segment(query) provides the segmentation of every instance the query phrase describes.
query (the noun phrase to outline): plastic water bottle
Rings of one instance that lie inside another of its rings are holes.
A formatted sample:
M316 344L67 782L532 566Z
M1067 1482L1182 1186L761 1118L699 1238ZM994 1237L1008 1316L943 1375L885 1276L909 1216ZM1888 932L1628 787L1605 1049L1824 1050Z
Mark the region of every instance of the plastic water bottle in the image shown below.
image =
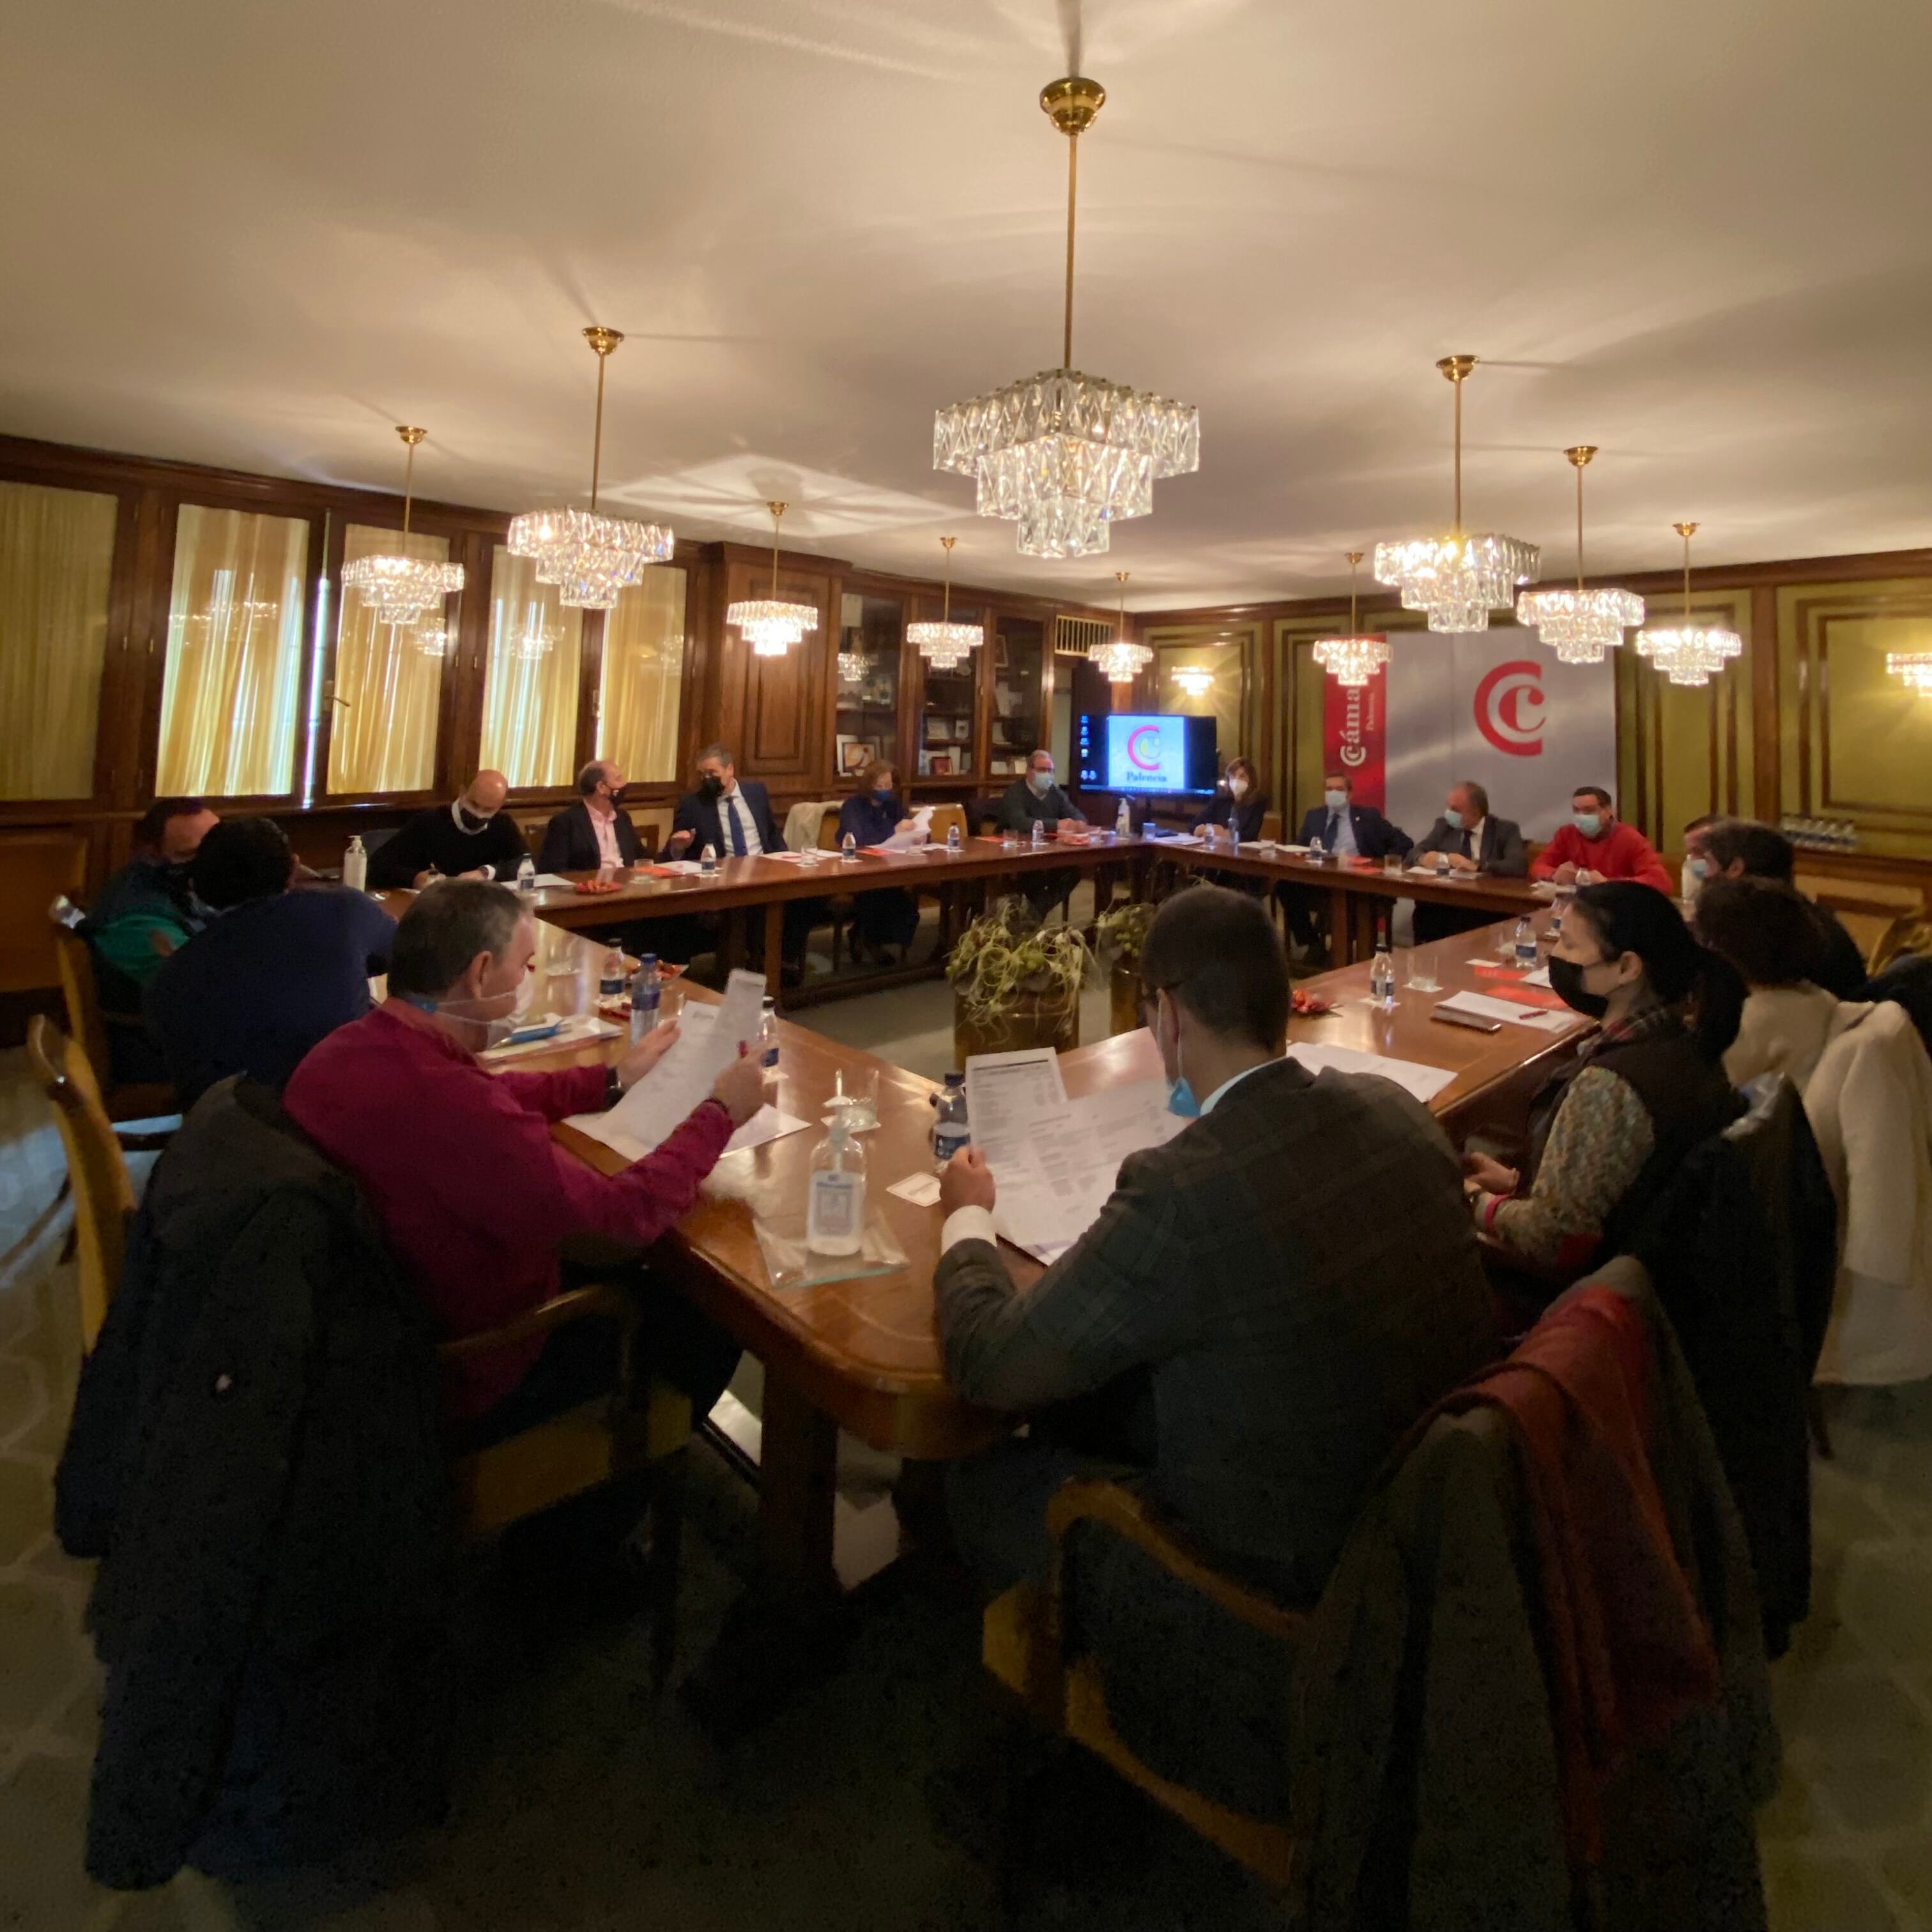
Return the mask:
M1132 816L1127 800L1124 796L1119 800L1114 831L1117 838L1124 840L1131 838L1132 836Z
M1526 970L1533 970L1537 964L1538 956L1538 942L1534 923L1526 914L1520 916L1515 926L1514 934L1515 959L1517 964Z
M342 869L343 884L350 889L359 892L367 891L368 854L361 837L358 835L351 836L344 860Z
M1042 848L1046 842L1046 835L1044 821L1036 818L1031 823L1030 842L1034 849Z
M534 896L537 890L536 881L537 872L534 862L526 853L518 864L516 877L516 887L520 895Z
M776 999L769 996L764 1000L758 1037L760 1065L769 1072L776 1072L779 1064L780 1047Z
M1370 1000L1378 1007L1388 1011L1395 1007L1395 974L1385 926L1378 926L1376 948L1370 974Z
M599 982L599 998L608 1000L621 998L625 990L624 956L620 946L611 946L606 949L602 962Z
M707 842L703 848L699 861L700 874L706 875L715 874L718 868L718 856L716 845Z
M1307 856L1310 863L1318 866L1323 862L1324 854L1323 842L1318 835L1311 838L1309 842Z
M946 851L950 857L958 857L962 850L962 842L961 831L958 824L955 823L949 826L946 842Z
M840 844L840 856L842 862L855 862L857 853L857 844L855 835L849 831L844 835Z
M956 1153L970 1143L964 1075L962 1071L946 1073L942 1093L934 1100L937 1115L930 1134L936 1166L943 1169Z
M636 1045L658 1026L660 1012L661 992L657 956L644 952L640 956L638 969L632 980L631 993L630 1033L632 1043Z

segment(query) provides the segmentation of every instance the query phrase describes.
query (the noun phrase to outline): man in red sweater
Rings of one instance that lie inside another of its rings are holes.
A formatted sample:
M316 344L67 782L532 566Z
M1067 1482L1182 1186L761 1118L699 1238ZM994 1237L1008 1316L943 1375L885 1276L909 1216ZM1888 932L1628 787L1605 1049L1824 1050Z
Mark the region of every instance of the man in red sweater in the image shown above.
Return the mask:
M448 1338L477 1333L506 1323L560 1292L572 1238L593 1235L640 1249L659 1238L689 1208L734 1131L763 1104L764 1077L755 1055L742 1058L720 1076L711 1094L656 1150L614 1177L598 1174L551 1140L551 1123L609 1106L660 1058L678 1030L661 1027L614 1066L491 1074L475 1056L509 1032L536 950L536 934L514 892L495 884L451 879L422 892L395 928L386 1004L327 1036L298 1064L284 1094L285 1111L331 1160L356 1178L402 1264ZM614 1324L578 1321L536 1340L463 1361L446 1387L446 1411L466 1447L504 1438L612 1386L618 1360ZM637 1270L632 1285L642 1303L639 1346L644 1364L683 1388L702 1415L730 1378L739 1348L676 1294Z
M1657 853L1640 831L1616 819L1610 792L1600 786L1580 787L1573 795L1571 823L1560 827L1530 867L1532 878L1565 885L1584 885L1605 880L1628 880L1648 885L1667 896L1673 896L1673 884Z

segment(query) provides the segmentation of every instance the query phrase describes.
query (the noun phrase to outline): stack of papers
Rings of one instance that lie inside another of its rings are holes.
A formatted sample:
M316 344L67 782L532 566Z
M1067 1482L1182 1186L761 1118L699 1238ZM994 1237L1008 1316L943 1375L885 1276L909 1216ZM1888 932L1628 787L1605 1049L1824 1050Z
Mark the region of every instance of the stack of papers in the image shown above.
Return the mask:
M1566 1011L1552 1011L1472 992L1461 992L1439 1003L1438 1010L1464 1012L1487 1019L1533 1027L1547 1032L1566 1030L1575 1016Z
M719 1073L737 1056L741 1041L756 1048L766 980L763 975L734 970L723 1002L716 1007L687 1005L680 1018L680 1037L645 1077L635 1083L614 1107L604 1112L574 1116L568 1124L634 1161L661 1144L708 1095ZM736 1131L725 1151L740 1151L804 1127L807 1122L768 1106Z
M1302 1065L1313 1075L1327 1070L1372 1076L1394 1081L1426 1105L1456 1077L1451 1070L1339 1046L1297 1042L1289 1045L1286 1057Z

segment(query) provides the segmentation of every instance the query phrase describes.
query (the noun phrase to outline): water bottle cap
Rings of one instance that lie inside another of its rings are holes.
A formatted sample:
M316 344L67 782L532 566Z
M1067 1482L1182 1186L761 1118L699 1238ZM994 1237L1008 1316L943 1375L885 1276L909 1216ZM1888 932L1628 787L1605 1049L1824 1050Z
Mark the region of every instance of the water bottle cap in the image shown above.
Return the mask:
M966 1076L963 1071L948 1071L944 1076L944 1083L947 1087L963 1086Z

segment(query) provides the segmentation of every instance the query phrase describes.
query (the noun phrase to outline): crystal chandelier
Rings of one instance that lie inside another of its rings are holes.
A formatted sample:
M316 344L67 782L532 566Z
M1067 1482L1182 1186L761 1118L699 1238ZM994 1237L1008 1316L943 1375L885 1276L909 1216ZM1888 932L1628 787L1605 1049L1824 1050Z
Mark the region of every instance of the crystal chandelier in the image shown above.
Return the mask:
M416 649L424 656L441 658L448 656L453 645L454 638L446 623L439 622L434 625L422 625L413 632L412 637Z
M1178 668L1172 674L1173 682L1185 698L1191 700L1198 700L1205 697L1213 688L1216 674L1205 665L1187 665Z
M1067 248L1061 365L936 412L933 466L976 479L978 514L1018 522L1018 551L1028 556L1066 559L1106 551L1111 521L1149 514L1154 480L1198 470L1199 429L1196 409L1076 370L1072 355L1078 136L1095 118L1106 97L1098 83L1075 75L1052 82L1041 92L1040 105L1069 140Z
M597 513L604 377L608 358L624 338L617 331L594 326L582 332L598 358L598 379L590 506L586 511L565 508L526 513L512 519L507 544L512 555L534 559L538 581L560 586L560 603L565 607L604 610L614 608L622 590L640 582L646 567L670 560L674 550L674 534L667 527Z
M1683 541L1683 618L1678 627L1647 628L1639 633L1635 642L1640 654L1649 658L1676 685L1702 687L1722 670L1725 662L1740 656L1742 640L1736 632L1720 628L1696 626L1691 621L1690 542L1699 526L1695 522L1679 522L1672 526Z
M1900 677L1909 689L1924 698L1932 698L1932 653L1887 653L1887 673Z
M1124 613L1124 586L1130 573L1122 571L1114 573L1119 588L1119 612L1116 636L1112 640L1089 647L1088 659L1112 684L1130 685L1153 659L1154 653L1149 647L1134 643L1129 636Z
M980 646L984 638L981 626L952 622L950 616L950 561L956 538L944 536L939 539L945 554L944 585L941 620L916 622L908 626L907 634L921 656L937 669L955 669L968 652Z
M865 674L866 658L863 652L842 650L837 655L837 668L840 682L850 685L856 685L861 681Z
M1625 629L1643 622L1644 602L1633 593L1618 590L1587 590L1584 587L1582 470L1598 452L1595 446L1576 446L1563 452L1576 470L1576 582L1575 590L1542 588L1522 592L1516 601L1518 621L1538 629L1542 643L1553 650L1559 662L1592 664L1602 662L1607 648L1622 646Z
M538 662L547 656L563 635L561 628L544 625L540 614L533 612L524 630L513 634L508 644L508 655L513 662L528 663Z
M1441 358L1436 365L1452 386L1454 395L1454 523L1451 536L1377 544L1373 570L1378 582L1400 587L1402 608L1427 612L1427 628L1438 632L1473 632L1487 628L1490 610L1508 608L1516 587L1537 575L1540 554L1538 546L1498 533L1466 534L1462 526L1462 386L1478 363L1476 356L1460 354Z
M740 601L728 606L725 622L738 628L758 656L779 656L819 626L819 612L815 606L781 602L778 597L779 522L788 506L783 502L768 502L773 522L772 596L767 599Z
M344 564L340 574L343 589L358 590L364 606L374 610L375 622L406 628L414 627L428 610L440 607L446 597L462 590L465 574L462 566L393 554L362 556ZM405 490L402 533L406 539L410 533L412 490L412 466L416 447L426 437L427 431L418 426L398 425L395 431L406 446Z
M1364 553L1354 550L1346 554L1351 570L1349 634L1317 639L1312 649L1315 662L1343 687L1366 686L1376 671L1390 662L1390 650L1386 634L1360 633L1358 612L1358 569Z

